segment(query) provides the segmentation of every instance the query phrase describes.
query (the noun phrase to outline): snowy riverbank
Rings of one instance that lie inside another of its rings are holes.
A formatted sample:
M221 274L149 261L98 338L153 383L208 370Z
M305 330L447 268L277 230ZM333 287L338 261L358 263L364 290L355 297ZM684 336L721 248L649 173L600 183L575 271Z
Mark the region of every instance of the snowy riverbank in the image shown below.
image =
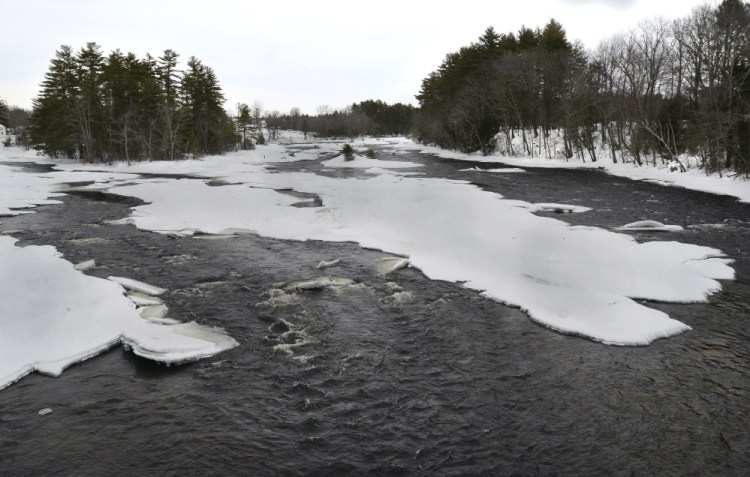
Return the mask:
M425 146L408 140L399 143L399 147L414 150L444 158L476 162L501 163L516 167L535 168L601 169L610 174L635 180L652 181L663 185L681 187L694 190L737 197L741 202L750 202L750 181L740 177L712 175L707 176L704 171L698 168L691 159L683 156L682 161L689 169L685 172L672 171L667 165L649 165L637 166L631 163L613 163L610 155L600 154L596 162L583 162L579 159L549 159L541 157L512 157L501 155L482 156L480 153L470 154L447 150L432 146Z

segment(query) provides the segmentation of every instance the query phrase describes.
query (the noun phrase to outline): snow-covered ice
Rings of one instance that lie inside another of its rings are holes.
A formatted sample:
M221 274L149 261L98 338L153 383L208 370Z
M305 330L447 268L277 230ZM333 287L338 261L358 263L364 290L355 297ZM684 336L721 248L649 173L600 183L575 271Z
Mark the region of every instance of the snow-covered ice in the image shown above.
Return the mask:
M592 210L591 208L583 206L571 205L567 204L549 203L537 203L533 205L533 212L544 212L567 213L579 213L586 212Z
M283 288L288 291L305 290L313 290L331 287L340 287L354 284L354 280L342 277L321 276L312 279L290 283Z
M96 263L94 259L90 259L90 260L83 261L78 263L74 265L74 269L81 272L89 270L95 267Z
M405 258L401 257L388 257L377 261L375 265L375 269L378 275L384 276L395 271L409 266L409 260Z
M129 291L126 295L135 305L140 306L145 306L158 305L164 303L160 298L140 292L136 291Z
M362 245L407 256L411 264L432 278L464 283L468 287L482 291L486 296L524 308L533 319L549 327L611 344L640 345L687 330L687 326L631 299L635 298L679 302L700 302L721 289L718 279L731 279L734 275L718 250L675 242L639 243L627 236L595 228L572 227L561 221L533 215L536 205L506 199L462 181L381 175L365 179L337 179L306 173L268 173L256 172L227 177L237 185L210 187L200 180L184 179L161 183L116 187L115 192L140 198L149 204L133 208L133 224L148 230L180 230L188 228L215 234L235 227L272 237L297 240L356 241ZM313 209L289 207L290 198L273 190L287 188L320 196L327 207ZM251 211L240 205L252 203Z
M673 232L685 231L683 227L676 225L666 225L660 222L652 220L644 220L642 221L636 221L617 228L617 230L624 231L650 231Z
M163 304L150 305L139 308L138 311L141 317L145 319L158 318L163 318L167 315L168 311L168 307L162 303Z
M472 168L468 168L459 170L462 172L477 172L500 173L523 173L527 171L523 170L525 169L508 167L509 168L497 168L483 169L476 167Z
M130 345L136 354L161 362L174 363L188 361L216 354L237 345L235 341L220 330L209 329L193 323L188 327L164 326L151 323L141 318L121 286L114 282L89 276L75 270L73 264L61 258L59 253L52 246L37 246L17 247L12 237L0 236L0 361L0 389L34 371L54 376L58 375L68 366L96 355L121 342Z
M129 278L114 276L109 276L108 280L112 281L119 284L126 289L152 296L158 296L163 294L168 290L162 288Z
M340 264L340 259L332 259L334 260L324 261L320 261L316 267L318 269L323 269L332 267L336 266Z
M394 161L360 162L371 178L331 178L303 172L292 173L271 171L270 163L301 159L301 151L290 158L283 146L272 146L199 160L108 165L60 164L61 172L31 174L1 165L13 179L11 187L29 186L29 194L0 195L0 212L54 201L58 185L79 176L98 181L89 187L142 199L146 204L135 207L125 222L143 229L197 238L234 237L240 232L251 232L275 238L301 240L350 241L403 256L398 258L431 278L461 283L493 299L523 308L532 319L548 327L611 344L640 345L688 330L688 326L633 299L699 303L722 288L717 280L734 278L730 262L719 250L675 242L640 243L626 235L591 227L572 227L558 220L533 214L547 206L582 212L584 207L561 204L537 204L508 200L464 181L426 178L389 173L386 167L411 168L419 165ZM133 303L144 298L126 298L117 284L83 275L43 246L37 260L55 262L66 271L48 272L43 278L55 277L58 293L46 301L50 309L59 311L67 296L77 297L76 315L59 319L55 313L36 313L34 323L46 330L48 321L65 331L45 338L47 344L72 343L61 356L48 357L41 352L0 346L1 363L0 372L0 386L34 369L54 374L70 363L89 357L119 341L130 345L135 352L164 361L218 351L235 342L218 330L197 330L190 324L162 326L140 319ZM319 196L325 206L312 208L293 207L300 199L276 190L290 189ZM295 284L298 290L338 284L335 278L320 277ZM190 179L137 179L137 173L190 174ZM0 313L0 320L30 314L14 299L12 313ZM102 330L87 324L106 305L107 311ZM2 340L31 331L4 325ZM341 143L329 142L309 156L338 151ZM131 279L119 283L151 296L157 292L152 286L135 288ZM393 148L414 149L416 144L404 140L384 143ZM13 252L3 249L8 257L31 252L11 246ZM208 179L228 185L208 186ZM325 162L327 167L336 167L336 159ZM25 292L29 301L35 286ZM477 156L455 155L477 161Z
M403 161L388 161L368 158L360 155L354 155L353 160L347 161L342 155L320 163L326 167L345 168L368 169L372 168L385 169L398 169L423 167L423 164Z

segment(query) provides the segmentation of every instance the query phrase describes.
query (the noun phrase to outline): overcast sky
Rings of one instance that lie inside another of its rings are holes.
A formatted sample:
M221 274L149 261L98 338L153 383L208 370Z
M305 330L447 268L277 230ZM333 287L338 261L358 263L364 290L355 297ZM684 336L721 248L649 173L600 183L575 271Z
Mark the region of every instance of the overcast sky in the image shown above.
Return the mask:
M562 23L571 40L579 39L589 48L595 48L599 41L636 25L639 21L659 16L670 19L685 16L696 6L717 0L456 0L452 1L376 0L372 1L280 0L256 1L194 0L0 0L3 46L0 52L0 96L10 104L29 108L57 47L65 43L78 51L88 40L98 42L106 54L115 48L136 53L140 58L147 52L159 57L164 49L177 50L183 63L192 55L215 70L227 99L226 108L233 112L235 103L261 101L265 108L286 112L295 105L310 115L322 104L337 108L367 99L415 104L421 80L438 66L446 54L476 40L488 25L500 32L516 31L523 25L531 27L544 26L551 17Z

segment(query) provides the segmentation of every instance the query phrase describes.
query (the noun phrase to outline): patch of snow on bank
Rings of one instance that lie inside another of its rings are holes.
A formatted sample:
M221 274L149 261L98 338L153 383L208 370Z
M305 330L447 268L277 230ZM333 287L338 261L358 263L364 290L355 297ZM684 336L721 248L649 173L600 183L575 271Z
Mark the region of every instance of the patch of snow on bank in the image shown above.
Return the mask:
M153 324L141 318L135 307L123 293L123 288L116 283L89 276L77 271L52 246L29 246L22 248L14 246L16 239L0 235L0 368L0 389L34 371L58 377L66 367L94 356L121 342L130 345L136 354L161 362L174 363L188 361L213 355L237 345L235 341L219 330L209 329L194 323L183 328Z
M667 186L673 186L711 193L736 197L742 202L750 203L750 182L742 177L720 176L714 175L708 176L694 164L687 172L681 172L675 171L671 164L655 166L636 166L632 164L612 163L610 155L599 153L597 162L583 162L579 159L548 159L540 156L530 157L516 157L497 155L483 156L477 153L469 154L447 150L433 146L426 146L415 143L409 145L405 143L400 143L394 146L401 149L418 147L421 154L429 154L444 158L477 162L502 163L511 166L531 168L600 169L609 174L630 179L648 181ZM692 162L689 157L681 156L681 160L685 165Z

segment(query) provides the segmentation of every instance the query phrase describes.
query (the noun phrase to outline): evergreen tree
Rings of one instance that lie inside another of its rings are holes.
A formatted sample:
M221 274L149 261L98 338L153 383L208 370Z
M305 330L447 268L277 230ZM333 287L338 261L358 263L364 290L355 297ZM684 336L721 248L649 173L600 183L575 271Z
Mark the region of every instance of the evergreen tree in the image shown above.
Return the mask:
M96 43L89 43L75 55L69 46L60 47L46 74L39 95L34 101L34 109L30 122L31 138L36 147L53 156L77 157L85 161L108 160L176 159L186 154L206 154L222 152L235 141L233 125L222 108L224 98L214 72L193 57L188 63L188 71L182 75L177 68L178 54L168 49L158 60L148 55L142 61L136 55L115 50L105 57Z
M105 126L101 101L102 97L102 76L104 65L104 57L100 50L99 45L93 42L88 42L75 57L77 72L78 94L75 99L76 122L80 130L80 137L83 145L82 154L82 160L89 161L105 158L103 145L100 141L103 136Z
M187 68L181 80L182 103L183 115L190 126L186 132L187 150L195 154L211 154L223 152L226 148L229 139L233 144L232 133L227 134L227 128L229 120L222 106L225 100L214 71L200 62L197 58L191 57L187 63Z
M63 45L57 52L41 85L41 90L39 96L33 100L34 111L30 121L30 133L32 142L36 147L52 157L58 157L62 156L72 158L78 157L81 151L81 141L80 130L77 126L76 119L76 101L80 93L80 85L76 61L71 46Z
M0 99L0 125L7 126L5 127L10 127L10 111L7 104L4 100Z

